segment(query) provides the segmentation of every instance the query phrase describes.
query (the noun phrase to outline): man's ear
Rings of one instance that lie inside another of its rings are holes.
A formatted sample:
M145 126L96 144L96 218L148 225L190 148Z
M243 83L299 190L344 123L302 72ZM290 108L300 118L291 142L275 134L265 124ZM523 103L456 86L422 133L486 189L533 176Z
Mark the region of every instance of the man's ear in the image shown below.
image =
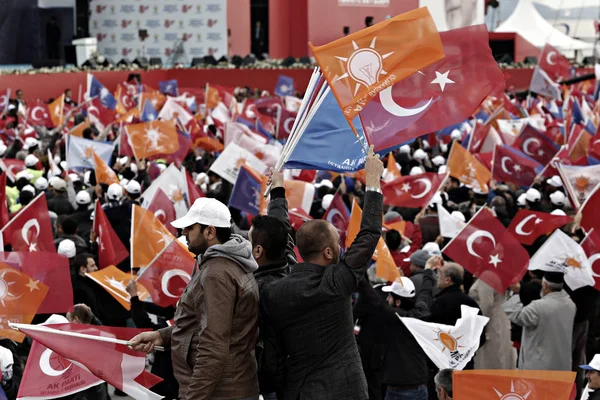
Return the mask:
M257 259L261 257L264 252L264 249L259 244L252 249L252 253L255 259Z
M329 260L333 260L334 256L332 248L328 247L327 247L323 250L323 254L325 258Z

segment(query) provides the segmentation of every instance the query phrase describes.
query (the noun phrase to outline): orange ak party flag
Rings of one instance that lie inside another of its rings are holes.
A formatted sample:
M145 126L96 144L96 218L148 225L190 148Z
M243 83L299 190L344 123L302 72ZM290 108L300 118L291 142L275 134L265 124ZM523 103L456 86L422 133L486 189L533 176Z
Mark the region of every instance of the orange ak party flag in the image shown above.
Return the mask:
M395 281L400 275L398 269L386 244L382 236L378 243L375 251L373 255L373 260L377 261L376 276L391 282ZM349 225L348 226L346 240L346 248L349 248L359 232L362 218L362 210L355 200L353 202Z
M144 123L134 124L126 126L126 131L134 154L137 159L144 159L154 155L162 155L173 154L179 150L179 143L174 119L166 121L153 121Z
M115 172L98 156L96 152L93 152L93 156L95 168L96 182L105 184L109 185L113 183L118 183L120 182Z
M14 268L3 262L0 262L0 287L4 288L0 296L0 336L14 340L18 342L23 342L24 334L9 327L8 322L29 324L33 319L39 308L46 296L49 288L38 280L34 280L28 275Z
M63 94L52 102L48 104L48 109L50 113L50 117L55 127L62 125L64 120L64 94Z
M569 400L575 378L576 372L554 371L508 370L467 370L465 371L453 371L452 375L453 387L453 398L463 400L500 399L555 400Z
M444 57L442 43L434 22L427 8L423 7L380 22L372 26L324 45L316 47L309 43L312 51L331 89L347 119L351 121L374 96L378 93Z
M449 173L449 175L459 180L466 185L482 188L483 192L487 192L487 184L491 178L491 172L470 153L457 142L454 142L449 155L447 164Z
M86 273L86 276L93 280L114 297L125 309L130 310L130 297L126 290L127 286L132 279L131 274L123 272L113 265L91 273ZM150 297L148 290L138 282L138 298L142 301Z
M83 138L83 131L90 126L89 122L86 120L73 127L69 132L69 134L73 136L79 137Z
M401 177L401 173L396 162L395 158L392 153L389 153L388 157L387 166L387 171L384 180L387 183L395 180L396 179Z

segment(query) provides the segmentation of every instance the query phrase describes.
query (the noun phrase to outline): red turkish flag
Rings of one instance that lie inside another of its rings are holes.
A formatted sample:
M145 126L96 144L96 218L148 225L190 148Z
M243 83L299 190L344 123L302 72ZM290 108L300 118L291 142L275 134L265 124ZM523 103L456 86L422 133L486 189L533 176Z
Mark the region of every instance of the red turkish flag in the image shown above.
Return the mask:
M491 150L491 152L482 153L478 153L474 155L477 160L482 164L489 170L493 169L492 168L493 154L494 154Z
M589 153L592 156L596 158L600 158L600 134L597 132L592 138L590 142Z
M519 242L526 245L531 245L539 237L545 234L548 234L561 227L573 221L573 218L568 216L553 215L548 213L520 209L513 219L508 229Z
M480 152L483 145L489 133L491 128L494 128L490 125L485 125L481 123L476 123L471 136L471 140L469 141L467 149L471 154L475 154Z
M557 49L550 45L546 44L540 56L538 66L545 71L554 82L560 82L570 76L569 72L572 66L568 59L560 53Z
M117 344L109 341L119 340L124 343L145 330L140 329L97 326L66 323L68 324L32 325L19 325L19 329L31 338L72 363L77 363L85 368L95 376L103 380L132 397L137 399L158 400L163 398L147 389L163 379L145 371L145 354L131 350L125 344ZM88 337L76 337L71 334L82 334ZM97 339L104 339L108 341L101 341Z
M521 151L541 164L546 165L554 156L559 150L558 146L531 125L527 124L523 129L513 146L515 148Z
M120 131L119 142L119 155L122 156L127 156L131 158L134 158L134 154L130 143L128 137L127 131L121 127Z
M107 108L102 104L101 100L96 96L92 101L88 103L84 106L87 112L88 118L91 122L95 123L97 128L102 131L118 117L115 111Z
M276 133L276 139L281 140L285 139L289 137L294 124L294 122L297 116L297 112L291 112L284 108L283 108L279 116L278 123L278 127Z
M374 145L376 151L387 149L417 137L463 121L474 113L488 95L498 90L504 91L504 76L493 57L489 45L486 25L476 25L440 33L445 57L379 93L365 105L360 114L368 141Z
M521 186L530 186L537 174L543 167L538 162L519 151L506 145L502 145L495 148L492 167L492 175L495 180L502 182L511 182Z
M264 98L260 99L255 102L256 111L258 120L266 131L271 132L275 135L276 132L279 127L279 122L284 106L280 97L271 97L269 98Z
M404 176L386 184L381 188L384 196L384 203L393 206L413 208L418 208L426 206L431 200L445 180L446 175L435 173L425 173L420 175L408 176Z
M85 390L103 383L104 381L87 371L42 345L38 341L33 341L27 360L18 392L17 398L21 399L26 398L31 400L53 398L63 398Z
M499 293L503 293L510 284L518 282L527 270L529 259L528 253L494 215L489 208L483 206L456 237L452 239L442 252L493 288Z
M154 195L154 196L148 207L148 210L154 213L154 214L165 227L175 236L177 235L177 228L172 227L170 223L176 219L176 212L173 203L165 193L159 188Z
M591 269L591 273L595 281L594 288L600 291L600 234L596 233L598 231L592 230L588 234L581 243L581 246L585 252Z
M340 236L340 243L345 243L345 239L348 226L350 219L350 215L348 210L342 198L337 191L333 198L329 207L323 215L322 219L329 222L337 229Z
M11 244L13 251L26 251L56 252L52 230L46 198L44 193L40 193L32 202L21 209L15 217L6 225L2 228L2 232L5 244Z
M25 169L26 167L23 160L0 158L0 169L6 173L8 179L9 179L13 182L15 181L17 173Z
M203 193L201 189L196 185L188 171L186 169L182 169L185 171L187 185L187 189L190 206L199 198L204 197L206 197L205 193Z
M99 268L101 269L111 265L117 265L128 257L129 253L115 232L99 202L97 201L95 206L93 230L97 237L99 262Z
M7 203L6 188L6 173L2 172L0 175L0 226L4 226L8 223L9 219L9 212Z
M166 307L176 304L191 279L195 262L193 254L188 251L175 240L170 243L140 274L138 279L143 286L146 287L150 294L153 302L159 306Z
M38 126L43 126L47 127L53 125L50 116L47 104L42 101L38 99L38 100L27 108L27 123Z
M597 185L595 189L591 192L585 201L581 206L580 211L582 214L581 226L587 231L594 229L598 232L598 236L600 236L600 185Z
M293 208L289 210L290 224L294 230L298 230L302 225L306 221L312 220L312 218L304 209L300 208Z
M69 261L66 257L55 252L22 252L15 251L11 252L0 252L0 261L9 265L19 270L48 287L47 295L36 313L42 314L61 313L65 313L72 309L73 305L73 295L69 265Z

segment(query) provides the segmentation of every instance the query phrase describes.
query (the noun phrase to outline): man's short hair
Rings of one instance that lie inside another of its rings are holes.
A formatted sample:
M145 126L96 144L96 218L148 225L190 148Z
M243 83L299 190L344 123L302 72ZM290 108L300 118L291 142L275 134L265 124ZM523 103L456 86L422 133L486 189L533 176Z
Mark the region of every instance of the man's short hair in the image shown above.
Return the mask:
M329 222L322 220L311 220L304 223L299 229L296 234L296 241L299 253L303 260L307 261L315 256L328 246L333 246L333 240L329 226L332 226Z
M82 324L90 324L92 320L92 314L89 308L83 306L79 304L74 306L74 309L71 315L75 318L76 316Z
M68 215L62 215L58 217L57 224L62 228L63 232L67 235L75 235L77 232L78 225L77 220L76 220L72 217Z
M442 369L435 375L434 380L436 387L439 387L445 390L445 391L449 397L452 397L452 377L453 369Z
M284 259L287 243L288 235L288 231L285 223L275 217L266 215L257 215L252 222L252 245L255 246L260 245L264 250L266 259L269 261L278 261Z
M215 227L217 240L222 244L227 242L230 238L232 233L232 229L229 227ZM206 225L200 224L200 232L204 232L204 231L208 226Z
M444 265L444 275L450 278L453 284L462 285L464 278L464 271L463 267L458 264L453 262L449 262Z
M385 241L389 249L389 250L393 251L398 249L400 247L401 243L401 236L399 232L397 230L391 229L385 235Z
M548 287L549 288L554 292L560 292L563 288L563 284L561 283L557 283L548 281L546 278L543 278L543 282L545 282Z

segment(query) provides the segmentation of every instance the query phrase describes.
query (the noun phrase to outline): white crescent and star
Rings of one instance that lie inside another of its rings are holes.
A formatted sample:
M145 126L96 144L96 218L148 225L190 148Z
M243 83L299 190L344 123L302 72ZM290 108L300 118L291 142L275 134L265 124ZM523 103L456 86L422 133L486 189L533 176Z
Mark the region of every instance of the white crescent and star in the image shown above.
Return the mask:
M175 276L179 276L183 278L188 284L191 280L191 276L186 272L180 269L172 269L167 271L162 275L161 282L161 289L164 294L169 297L176 298L180 297L169 292L168 288L168 284L171 278Z
M556 52L555 51L551 51L547 54L546 59L547 63L551 65L556 65L556 64L555 60L553 63L552 58L554 56L556 56Z
M426 178L419 178L414 181L415 183L418 182L422 182L425 186L425 190L419 194L415 195L411 194L411 198L418 199L422 198L430 192L432 187L432 184L430 180Z
M288 117L284 122L284 129L288 134L291 133L291 129L293 128L293 124L295 120L295 117Z
M41 121L44 116L42 107L38 106L37 106L35 107L34 107L31 113L32 119L36 121ZM36 112L41 111L42 113L42 117L37 116Z
M501 160L501 167L504 172L510 175L512 175L512 172L508 171L507 167L506 166L506 161L509 160L513 161L512 160L510 157L504 156Z
M469 254L481 259L483 258L473 250L473 245L475 241L479 238L489 238L492 242L495 248L496 242L494 236L490 232L483 230L477 230L468 237L466 243Z
M62 370L57 370L53 368L50 364L50 358L53 352L49 349L45 349L42 353L39 360L39 367L43 373L49 376L55 377L59 376L63 374L71 368L72 363L66 368Z
M588 258L589 263L592 276L595 278L600 278L600 274L599 274L595 272L593 267L595 262L599 259L600 259L600 253L595 253L597 254L594 254Z
M531 214L526 217L517 225L515 229L516 233L520 235L527 236L533 233L533 230L526 232L523 229L528 221L536 217L536 215L535 214Z
M162 222L166 221L166 214L164 210L160 209L156 211L155 211L154 215ZM164 217L163 218L161 221L160 216Z
M36 243L32 240L31 244L29 241L28 234L28 233L31 228L34 228L36 232L35 237L36 239L39 235L40 231L40 227L39 222L35 219L29 219L23 226L21 230L22 237L26 244L30 245L29 251L36 251Z
M536 138L527 138L523 143L523 149L524 153L530 156L534 156L535 154L530 151L529 148L529 144L533 142L540 146L540 143L538 139Z

